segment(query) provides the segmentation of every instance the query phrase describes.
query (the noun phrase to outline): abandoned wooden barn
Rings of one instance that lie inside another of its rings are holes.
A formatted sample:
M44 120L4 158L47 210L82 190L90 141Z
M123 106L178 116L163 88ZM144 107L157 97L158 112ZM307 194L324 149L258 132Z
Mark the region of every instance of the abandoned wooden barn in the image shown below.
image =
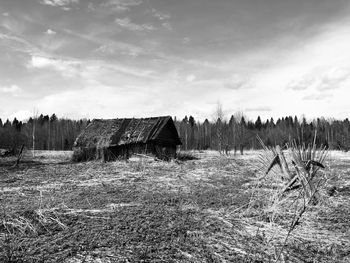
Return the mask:
M173 121L169 115L164 117L141 118L105 119L94 119L82 132L77 138L74 144L74 159L78 161L97 159L101 159L104 161L114 160L120 158L128 158L132 153L151 154L161 159L170 159L176 156L177 145L181 145L181 141Z

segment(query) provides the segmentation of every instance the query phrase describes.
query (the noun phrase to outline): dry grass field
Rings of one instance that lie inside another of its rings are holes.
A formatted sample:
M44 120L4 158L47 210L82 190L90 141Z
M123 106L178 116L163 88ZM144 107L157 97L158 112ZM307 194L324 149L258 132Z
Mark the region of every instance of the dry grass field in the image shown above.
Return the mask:
M271 197L275 188L272 176L261 178L262 170L257 161L258 153L251 151L242 156L221 156L214 152L193 153L200 159L183 162L163 162L145 158L133 157L128 162L122 161L104 163L98 162L70 163L71 152L37 152L34 159L28 151L18 167L13 167L15 158L0 158L0 262L64 262L68 263L99 262L199 262L275 262L281 252L278 262L350 262L350 153L330 152L323 174L328 178L327 187L335 186L332 196L323 192L322 201L308 209L295 229L286 241L291 215L280 213L271 206Z

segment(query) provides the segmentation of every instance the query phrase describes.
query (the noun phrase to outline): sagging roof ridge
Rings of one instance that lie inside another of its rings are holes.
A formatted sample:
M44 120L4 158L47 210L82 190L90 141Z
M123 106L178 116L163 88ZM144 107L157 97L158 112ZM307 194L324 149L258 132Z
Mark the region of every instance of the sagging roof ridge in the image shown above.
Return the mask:
M124 145L132 143L145 143L152 140L155 140L169 120L173 120L171 116L161 116L157 117L135 118L96 119L94 119L78 137L75 142L75 146L84 145L87 147L93 147L93 144L96 144L96 147L106 147ZM178 145L182 143L178 135L174 138Z

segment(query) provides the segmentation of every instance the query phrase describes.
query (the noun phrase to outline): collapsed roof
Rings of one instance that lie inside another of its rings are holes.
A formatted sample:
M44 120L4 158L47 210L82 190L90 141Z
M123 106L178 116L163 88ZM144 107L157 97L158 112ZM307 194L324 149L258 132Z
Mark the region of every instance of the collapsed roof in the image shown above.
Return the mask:
M166 116L162 117L142 118L138 119L134 118L112 119L94 119L83 131L77 138L73 147L92 148L103 148L112 147L130 144L155 142L161 145L181 145L181 141L178 134L175 126L170 116Z

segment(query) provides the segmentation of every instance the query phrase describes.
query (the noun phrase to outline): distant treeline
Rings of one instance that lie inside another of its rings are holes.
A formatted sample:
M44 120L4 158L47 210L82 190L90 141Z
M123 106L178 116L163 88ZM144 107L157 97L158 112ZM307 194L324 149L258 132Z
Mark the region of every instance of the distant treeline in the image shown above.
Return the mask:
M31 118L25 122L18 121L15 117L13 121L6 120L4 124L0 118L0 148L7 148L9 149L18 147L23 144L28 148L32 149L33 147L38 150L71 150L76 137L78 136L82 129L86 127L90 120L73 120L61 118L59 120L54 113L50 116L41 114L39 117Z
M257 134L262 140L267 146L284 145L290 141L295 140L299 143L312 143L317 133L316 142L319 146L323 145L331 149L348 150L350 147L350 123L348 119L342 120L338 120L318 118L310 122L303 118L299 119L291 116L263 121L258 117L256 121L247 120L242 114L236 114L228 120L218 117L211 121L207 119L203 122L196 121L192 116L186 117L181 120L174 119L175 123L180 135L183 145L180 147L185 150L198 149L196 150L212 149L222 151L230 150L241 151L244 149L257 149L261 147L257 139ZM71 150L76 137L91 121L86 119L80 120L74 120L59 118L54 114L50 116L41 114L39 117L31 118L25 122L18 121L16 118L11 121L7 119L4 123L0 118L0 148L13 148L18 147L23 144L29 149L33 148L40 150Z
M300 119L289 116L277 119L276 121L272 118L263 122L259 116L255 121L247 120L241 113L226 121L219 118L215 121L210 121L206 119L203 123L196 122L192 116L183 118L185 119L175 122L183 143L182 149L213 149L221 151L231 150L243 152L243 149L258 149L262 147L257 138L258 135L267 146L284 145L293 140L300 144L308 144L313 143L316 139L316 143L319 147L323 146L331 149L346 150L350 149L350 123L348 119L342 120L338 120L319 118L308 122L304 117Z

